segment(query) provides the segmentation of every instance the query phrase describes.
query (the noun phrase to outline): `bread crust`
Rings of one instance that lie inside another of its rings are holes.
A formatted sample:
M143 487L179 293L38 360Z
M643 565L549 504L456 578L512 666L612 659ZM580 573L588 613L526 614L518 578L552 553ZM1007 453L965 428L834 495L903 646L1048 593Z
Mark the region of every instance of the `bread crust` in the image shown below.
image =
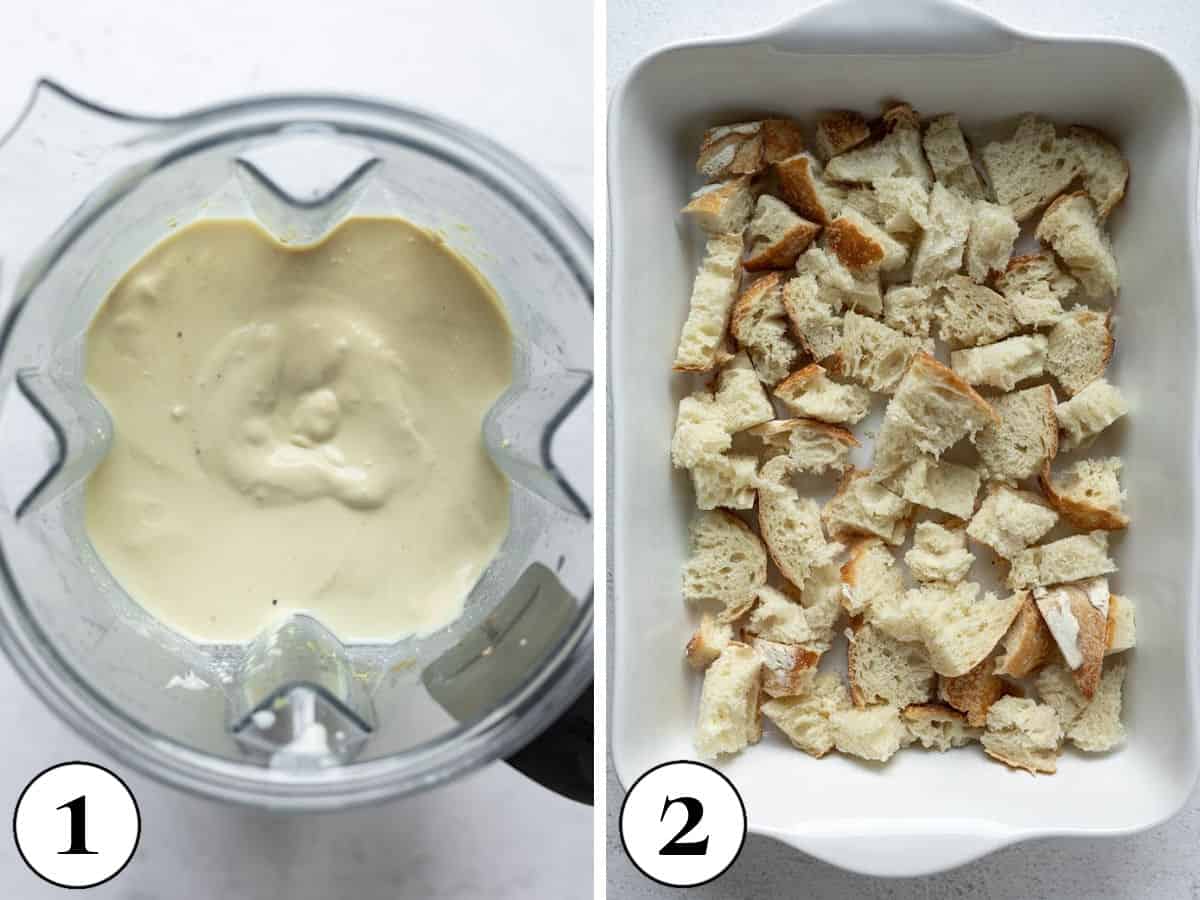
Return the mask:
M1101 679L1104 655L1107 645L1107 616L1089 602L1085 593L1081 590L1071 590L1071 612L1079 623L1078 646L1083 657L1083 664L1077 669L1073 670L1073 676L1080 691L1089 700L1093 697Z
M863 271L878 266L885 256L884 248L876 241L863 232L855 223L843 218L837 218L826 228L826 237L829 247L836 255L841 263L853 271Z
M855 111L845 110L835 110L820 116L817 126L817 148L827 159L854 148L868 139L870 135L870 129L864 117Z
M794 266L798 257L811 243L821 230L821 226L806 220L801 220L779 239L767 245L761 250L747 257L743 262L743 268L747 271L760 271L766 269L786 269Z
M1055 648L1055 642L1032 597L1027 596L1007 634L1002 641L1005 647L1005 655L996 659L996 674L1019 678L1027 677L1049 661Z
M692 198L682 210L683 214L712 215L719 214L724 204L728 201L729 197L749 186L751 179L749 175L742 175L729 180L716 189L708 190L701 194Z
M1079 529L1084 531L1103 530L1109 531L1125 529L1129 524L1129 517L1119 510L1115 511L1107 508L1074 499L1056 491L1053 484L1051 460L1046 460L1038 477L1041 489L1049 504L1065 519Z
M753 312L756 306L772 291L781 287L786 279L781 272L771 272L756 279L739 294L732 307L729 328L730 332L739 343L745 343L745 337L742 333L743 323Z
M771 118L763 120L762 126L763 144L763 163L771 165L801 152L806 148L802 126L794 120L783 118Z
M988 708L1006 693L1006 683L994 673L995 658L987 658L962 676L939 676L939 698L954 708L965 714L969 725L979 728L985 724Z
M799 154L776 163L775 170L778 180L778 189L780 196L804 218L819 225L828 225L833 218L832 212L821 202L815 184L818 177L812 168L812 159L804 154Z
M970 400L994 422L999 425L999 417L992 406L959 375L926 352L919 352L910 365L910 372L919 366L919 374L923 379L939 382L949 390Z

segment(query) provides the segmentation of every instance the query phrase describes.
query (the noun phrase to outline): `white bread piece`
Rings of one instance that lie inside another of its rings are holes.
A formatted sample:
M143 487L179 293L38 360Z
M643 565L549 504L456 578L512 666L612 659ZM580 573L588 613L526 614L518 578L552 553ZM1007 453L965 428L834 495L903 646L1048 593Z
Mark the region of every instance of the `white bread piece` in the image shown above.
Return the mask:
M872 478L870 471L857 471L851 468L844 475L835 494L825 505L820 514L822 523L833 540L842 541L861 535L874 535L893 545L903 544L912 512L911 504L887 490Z
M1106 632L1106 655L1117 653L1133 648L1136 644L1136 613L1133 601L1122 595L1111 595L1109 599L1109 608Z
M860 709L854 708L834 712L829 718L837 751L872 761L884 762L891 758L910 738L897 708L890 706L875 706Z
M961 676L972 670L991 654L1011 625L1025 598L1024 592L1017 592L1007 597L999 597L989 592L981 599L977 599L979 584L964 581L957 585L929 584L912 590L922 593L920 599L912 604L919 618L919 630L935 671L942 676Z
M1029 595L1024 602L1016 618L1002 641L1002 652L995 659L995 673L1016 678L1026 678L1050 660L1056 649L1056 643L1039 610L1033 597Z
M926 749L945 752L953 748L960 747L980 738L983 730L970 727L962 713L943 704L928 703L909 706L902 710L902 718L911 736Z
M961 593L966 602L974 601L980 589L978 584L964 582L954 585L938 582L934 582L900 592L879 592L873 596L865 612L865 620L897 640L908 642L923 642L925 620L931 616L931 610L939 605L952 605L950 598Z
M971 385L977 386L983 385L1011 392L1020 382L1042 376L1046 363L1049 343L1047 336L1039 334L1014 336L993 344L952 351L950 357L952 369Z
M995 674L995 658L987 658L962 676L938 678L938 696L940 700L965 714L969 725L980 728L985 725L988 708L1008 692L1007 684Z
M874 471L877 478L886 480L925 454L936 458L964 437L975 433L997 418L991 406L957 375L928 354L920 353L914 359L885 409L884 419L877 438L874 459Z
M746 353L738 352L724 366L718 376L714 402L721 415L726 430L731 434L737 433L774 419L774 408Z
M708 234L739 233L746 227L754 210L755 198L750 176L741 176L722 183L706 185L695 192L686 206L682 209L682 213Z
M789 457L796 471L820 474L830 470L842 472L849 466L849 450L860 445L852 433L844 428L813 419L801 418L792 418L769 422L749 430L760 438L771 455L784 454Z
M831 673L817 673L811 690L806 696L771 699L762 704L762 714L776 726L794 746L818 758L823 756L834 748L834 735L830 717L838 711L851 708L848 692L839 677Z
M1106 218L1112 210L1124 197L1129 175L1129 165L1116 146L1100 133L1091 129L1073 125L1068 131L1068 137L1072 143L1083 177L1084 185L1101 219Z
M916 355L924 350L924 342L895 330L873 318L861 315L851 310L846 313L843 319L842 335L838 355L840 373L859 382L871 391L885 393L894 391Z
M990 756L1014 768L1019 768L1034 773L1052 774L1056 771L1058 750L1063 735L1056 711L1051 707L1026 698L1004 697L992 705L987 716L987 725L981 739L985 752Z
M796 270L799 275L811 274L817 278L820 298L837 311L848 309L875 314L882 313L882 295L878 272L855 272L844 265L835 253L821 247L810 247L797 261Z
M809 497L801 498L790 482L791 464L787 457L776 457L763 465L758 493L758 519L759 529L770 556L781 573L792 585L803 590L812 571L831 562L842 548L837 544L827 542L822 527L820 506Z
M1106 314L1080 305L1059 319L1049 333L1046 366L1046 371L1055 377L1069 397L1078 393L1090 383L1103 376L1112 356L1115 345L1112 333L1111 313Z
M883 603L904 592L903 576L892 552L878 537L861 538L851 545L849 558L840 568L841 592L841 604L851 616L869 615L875 600L882 597Z
M758 121L737 123L708 129L703 136L697 162L697 171L709 181L723 180L738 175L752 175L763 171L770 165L804 150L803 131L798 123L785 119L767 119Z
M711 510L721 507L729 509L749 509L753 507L756 494L758 463L757 456L745 454L728 454L700 460L690 470L697 506L700 510Z
M828 225L837 215L846 199L846 189L828 183L824 180L820 163L808 153L800 153L778 163L775 168L779 194L804 218L819 225Z
M1125 664L1119 660L1106 666L1092 699L1068 728L1065 735L1078 749L1088 752L1105 752L1116 747L1124 741L1125 733L1120 717L1122 702L1122 691L1126 670Z
M1096 213L1086 193L1081 192L1060 197L1047 208L1036 230L1037 238L1054 249L1089 297L1098 298L1117 294L1121 280L1109 238L1100 228Z
M680 399L672 442L671 457L674 468L692 468L706 460L718 459L731 447L732 439L720 409L716 404L712 393L703 389Z
M1049 532L1058 521L1058 514L1044 503L1041 497L1031 492L1016 490L1002 483L996 483L989 486L987 495L967 527L967 534L973 539L989 547L1004 559L1011 559Z
M983 285L976 284L964 275L952 275L941 284L942 298L936 312L939 323L939 337L953 348L960 348L994 343L1018 332L1021 328L1014 315L1010 304L1004 296Z
M1107 579L1098 578L1079 583L1058 585L1052 588L1035 588L1034 597L1040 613L1076 683L1084 697L1092 697L1099 683L1105 650L1107 633L1107 604L1109 593ZM1093 592L1103 598L1104 608L1100 608L1092 602Z
M993 272L1003 272L1007 266L1020 231L1020 227L1012 213L1007 207L981 200L976 200L973 207L971 224L965 250L965 263L969 278L980 283L986 282Z
M735 753L760 739L762 730L759 709L761 658L750 646L737 642L731 642L705 672L701 694L695 740L695 745L701 757L712 759L724 754Z
M1008 578L1009 585L1014 588L1051 585L1083 580L1116 572L1117 567L1108 556L1108 534L1103 531L1094 531L1087 534L1074 535L1046 544L1027 548L1014 555Z
M811 570L808 582L799 594L799 602L804 606L806 618L815 636L813 640L805 643L806 647L822 653L827 651L833 643L835 629L842 614L840 568L836 562L831 562ZM844 548L841 544L834 544L835 556L840 555Z
M933 286L903 285L893 285L887 289L883 299L883 312L885 325L910 336L925 338L929 338L934 317L936 299Z
M963 257L970 230L973 214L971 201L957 192L950 190L940 183L933 185L928 207L928 223L919 240L913 255L911 283L922 285L937 283L959 272L963 264Z
M926 156L938 182L975 201L984 197L983 185L974 167L956 114L945 114L930 121L926 128L923 143Z
M748 226L747 233L750 243L743 265L747 271L791 268L821 230L821 226L799 216L783 201L767 193L758 197L754 214Z
M870 410L870 393L866 388L836 382L829 378L823 366L813 363L793 373L776 386L774 394L790 412L797 416L837 424L853 424L865 417Z
M1010 302L1014 316L1021 325L1034 328L1052 327L1063 314L1062 304L1078 287L1078 282L1059 267L1053 253L1047 249L1035 253L1013 257L1002 274L996 279L995 288Z
M870 128L863 116L856 111L846 110L835 110L823 114L818 118L814 140L814 147L821 158L826 160L850 150L865 142L870 136Z
M891 129L878 141L860 146L831 158L827 163L825 173L828 179L845 182L870 184L880 179L896 177L915 177L926 187L933 182L932 173L922 151L919 121L902 115L889 115L894 110L887 110L884 115Z
M1018 221L1023 221L1065 190L1078 173L1079 165L1073 144L1069 139L1058 138L1053 124L1029 112L1020 118L1014 133L1007 141L996 141L985 145L981 153L983 165L999 202L1012 210Z
M882 631L868 624L861 624L849 632L847 672L852 700L857 707L873 706L878 702L899 707L925 702L932 697L935 684L935 675L921 644L898 642Z
M881 227L889 234L911 239L929 226L929 191L918 178L887 178L875 180L873 187L859 187L848 192L845 199L845 207L853 208Z
M1078 394L1056 406L1055 412L1062 435L1059 440L1059 448L1067 451L1090 446L1099 434L1129 411L1128 405L1118 388L1101 378L1092 382Z
M893 271L903 266L908 258L908 248L854 208L847 206L840 213L826 228L824 238L827 249L833 252L844 266L853 272Z
M1069 669L1058 663L1048 665L1039 672L1035 683L1041 701L1054 709L1065 731L1066 738L1071 740L1079 749L1090 752L1104 752L1117 746L1124 740L1125 734L1120 719L1123 683L1127 669L1122 661L1114 661L1106 667L1094 696L1089 700L1080 691Z
M715 661L734 638L734 630L732 624L725 622L719 622L713 614L706 612L702 614L700 625L686 645L686 658L692 668L702 671Z
M1075 682L1072 671L1059 660L1049 663L1040 669L1034 679L1034 683L1040 702L1054 709L1064 729L1069 728L1088 704L1088 700L1080 692Z
M1037 475L1048 460L1054 458L1060 448L1054 391L1049 385L1037 385L1027 389L1003 395L991 401L999 422L990 424L975 435L974 442L979 453L981 475L992 480L1015 482Z
M692 602L715 602L723 606L720 621L731 621L743 615L755 601L758 590L766 582L767 552L762 542L748 525L732 513L722 510L701 513L694 517L690 526L690 554L684 565L682 589L685 600Z
M840 308L840 299L830 297L830 291L823 288L815 275L807 272L789 280L783 288L782 299L784 310L801 347L815 360L819 362L836 353L840 345L842 329L842 316L837 312ZM838 305L834 306L833 299L837 299Z
M1050 503L1069 523L1082 530L1118 530L1128 527L1129 518L1121 509L1126 494L1120 486L1119 475L1123 463L1118 456L1102 459L1083 459L1076 462L1057 478L1053 476L1048 462L1040 477L1041 489Z
M800 646L776 642L756 637L749 642L762 661L762 690L768 697L779 697L803 695L811 691L816 675L820 654Z
M966 535L962 528L947 528L941 524L926 521L915 525L913 546L905 555L905 561L916 580L923 583L938 582L954 585L964 580L975 560L974 556L966 547Z
M886 481L887 486L909 502L931 509L942 511L964 520L970 518L975 508L975 501L980 485L980 476L974 468L927 457L921 457L901 470L894 476Z
M743 628L747 634L763 639L784 644L807 645L820 637L810 623L804 606L783 592L768 585L763 585L758 590L755 603L746 618Z
M694 281L688 316L683 328L673 367L676 371L704 373L716 367L723 346L730 309L735 299L741 276L741 259L744 247L742 234L715 234L708 239L704 259Z
M790 335L788 322L783 303L784 280L780 273L772 272L756 280L740 294L732 308L730 323L730 330L737 342L747 353L760 380L766 385L774 385L792 371L801 354L801 347Z

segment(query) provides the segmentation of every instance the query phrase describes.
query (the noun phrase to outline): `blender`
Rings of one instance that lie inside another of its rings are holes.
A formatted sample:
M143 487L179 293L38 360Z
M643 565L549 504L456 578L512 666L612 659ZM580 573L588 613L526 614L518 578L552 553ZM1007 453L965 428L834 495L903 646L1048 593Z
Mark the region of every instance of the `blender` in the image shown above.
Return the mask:
M287 810L334 809L417 792L501 757L562 794L591 802L592 528L589 507L555 460L555 434L592 388L591 237L538 175L498 146L468 129L410 109L346 96L280 96L230 103L167 119L127 115L99 107L50 82L41 82L20 119L0 143L0 192L7 212L0 224L0 306L6 313L0 346L0 642L25 680L65 721L124 762L167 783L217 799ZM84 333L114 281L169 231L204 218L250 218L291 245L316 242L349 215L397 215L437 233L489 281L506 306L514 334L514 382L487 414L482 432L488 453L510 481L510 532L470 594L461 618L441 630L388 643L346 643L303 613L282 618L248 643L201 644L170 630L136 604L100 561L83 528L83 485L112 440L113 422L83 381Z

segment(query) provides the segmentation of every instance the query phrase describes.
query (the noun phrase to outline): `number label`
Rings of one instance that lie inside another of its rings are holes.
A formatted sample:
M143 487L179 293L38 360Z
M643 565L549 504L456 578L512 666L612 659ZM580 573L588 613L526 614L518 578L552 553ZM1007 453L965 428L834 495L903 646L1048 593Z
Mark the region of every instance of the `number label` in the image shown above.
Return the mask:
M70 817L70 845L67 850L59 851L59 855L97 855L92 851L88 850L86 844L86 796L82 795L57 807L58 810L68 810Z
M660 855L675 856L701 856L707 853L709 839L706 835L703 839L685 842L680 840L694 829L700 822L703 816L703 805L697 798L686 796L672 798L666 796L660 821L664 821L668 810L675 804L683 804L687 817L684 827L658 851Z

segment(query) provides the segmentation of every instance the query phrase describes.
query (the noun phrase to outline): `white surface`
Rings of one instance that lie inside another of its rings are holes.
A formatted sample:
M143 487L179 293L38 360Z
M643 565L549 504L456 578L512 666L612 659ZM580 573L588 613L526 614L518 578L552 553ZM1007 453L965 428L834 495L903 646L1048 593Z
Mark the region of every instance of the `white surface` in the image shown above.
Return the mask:
M294 91L352 92L418 106L470 124L505 145L548 176L587 223L592 212L591 9L586 0L550 4L529 0L485 5L416 0L346 2L193 0L185 5L118 0L84 5L73 0L20 0L6 5L0 52L0 131L16 119L37 76L49 76L90 98L118 108L165 114L252 93ZM332 815L283 817L211 804L159 786L95 751L51 715L0 659L0 720L7 724L0 765L0 814L9 815L21 789L38 771L58 762L82 758L111 766L127 778L142 808L143 834L138 854L120 877L87 895L135 900L173 896L189 900L271 898L516 897L586 897L592 894L592 810L551 794L499 763L446 787L375 808ZM27 870L8 839L0 851L0 896L25 899L63 895ZM590 404L560 442L563 465L589 490Z
M610 33L609 66L610 75L614 80L621 75L629 64L646 51L662 43L703 34L738 33L768 25L779 19L798 11L795 4L769 3L757 7L752 18L748 17L743 9L736 15L722 15L719 7L708 3L672 4L628 4L622 0L613 0L609 15L609 29ZM843 876L776 845L758 852L758 847L767 842L752 838L752 846L756 849L747 851L747 856L756 855L760 865L747 865L742 871L762 872L761 863L765 855L774 861L789 860L778 871L778 881L773 873L755 875L753 886L738 878L736 873L745 863L739 863L724 885L719 881L712 886L708 896L722 896L730 894L732 885L737 885L738 893L770 894L770 887L796 883L796 875L801 869L820 872L829 891L839 884L846 890L862 891L865 880ZM792 78L792 94L786 99L781 92L766 97L763 105L788 111L797 109L795 96L811 98L811 102L825 102L831 91L838 91L833 104L854 100L854 105L863 106L878 99L881 93L888 93L876 83L872 85L872 69L869 65L857 67L852 84L847 85L842 78L832 75L827 79L820 73L803 70L798 60L793 70L788 73ZM1096 862L1096 855L1128 854L1132 847L1152 848L1158 843L1143 837L1117 841L1110 845L1102 842L1087 842L1039 841L1036 846L1059 845L1055 857L1060 856L1063 848L1084 846L1092 848L1089 854L1080 854L1072 862L1071 876L1063 880L1060 872L1054 874L1054 881L1062 886L1079 884L1079 895L1097 896L1113 887L1110 879L1081 882L1088 874L1100 871L1103 867ZM1046 87L1037 104L1030 104L1053 113L1056 105L1064 110L1073 108L1085 119L1089 113L1109 128L1120 124L1106 120L1103 98L1087 90L1087 85L1082 83L1074 86L1069 101L1061 84L1052 79L1045 79ZM1014 14L1005 16L1015 25L1053 30L1056 21L1061 21L1060 28L1065 26L1077 31L1097 31L1101 28L1094 18L1082 12L1081 6L1069 3L1063 8L1056 7L1053 11L1037 6L1038 16L1029 14L1035 9L1033 4L1028 5L1026 15L1022 18L1017 4L1008 4ZM637 894L648 896L655 895L648 884L638 877L624 859L610 853L610 884L615 895ZM1157 292L1156 278L1144 254L1136 255L1136 248L1131 241L1127 241L1126 254L1122 258L1127 263L1126 274L1134 279L1128 283L1130 289L1137 288L1137 278L1142 278L1142 293ZM1088 798L1095 790L1082 784L1066 785L1062 774L1056 776L1062 792L1057 799L1079 819L1079 815L1087 810ZM1045 872L1030 871L1026 865L1012 871L1010 885L1014 887L1013 894L1040 894L1045 890L1036 886L1050 883L1050 875ZM1185 23L1172 20L1170 33L1175 35L1173 46L1164 41L1158 41L1182 59L1195 41L1197 23L1194 19ZM664 693L656 696L659 702L656 711L660 718L656 720L659 731L673 732L673 704L677 691L669 674L660 680L669 683ZM647 170L647 176L631 193L644 197L644 192L654 192L654 185L662 185L661 189L669 193L678 189L679 185L655 177L654 165L639 157L639 165L621 167L626 172ZM723 102L735 106L739 94L738 75L732 72L727 80L731 83L729 90L709 88L707 100L717 107ZM930 883L942 885L948 893L969 884L978 884L979 875L970 875L971 868L959 873L941 877ZM829 802L808 794L801 798L789 793L782 795L782 802L774 805L780 808L790 804L794 810L806 810L813 806L820 806ZM677 554L672 552L678 536L669 535L664 553L662 533L666 527L660 517L649 516L655 524L658 537L657 548L661 556L668 557L671 565L677 562ZM1160 716L1143 712L1134 712L1138 719L1134 724L1134 733L1149 726L1149 731L1166 733L1166 723ZM1135 328L1135 333L1128 336L1126 347L1141 345L1146 348L1155 342L1160 342L1167 336L1164 330L1155 337L1150 334L1150 329ZM667 510L673 513L672 501L638 489L637 495L645 510ZM1137 737L1127 752L1126 760L1131 764L1139 757L1143 763L1152 763L1155 751L1147 742L1138 746ZM1004 103L1004 95L1013 85L1014 79L1005 78L1003 89L975 90L970 94L976 101L987 95L991 104ZM836 781L833 792L837 793L848 784L856 781L855 775L846 771L843 765L843 771L831 770L827 777L823 768L822 785L828 780ZM1140 860L1148 871L1170 867L1176 874L1189 871L1186 867L1181 869L1179 860L1149 858ZM948 102L949 94L957 85L946 84L939 90L925 91L925 95L933 94L930 102L939 107L954 108L956 104ZM641 593L656 596L664 592L657 589L654 572L648 568L641 573ZM1139 151L1150 154L1156 151L1135 134L1120 134L1132 153ZM1127 542L1125 557L1126 570L1132 576L1136 575L1139 552L1134 551L1133 542L1136 536ZM1180 895L1191 886L1191 882L1176 880L1170 888L1155 892L1155 896L1171 896ZM1126 214L1125 228L1132 231L1137 221L1145 211L1132 202ZM1017 795L1023 795L1030 791L1030 785L1018 783L1010 778L1003 789ZM656 618L655 632L671 631L672 616ZM1156 28L1143 36L1149 39L1168 33L1167 21L1159 21ZM1121 27L1106 29L1112 32L1136 37L1140 34L1122 21ZM1105 806L1108 811L1127 809L1122 798L1114 796ZM994 108L983 109L978 101L969 109L976 117L990 114ZM1130 704L1133 709L1137 694L1141 693L1147 698L1143 706L1143 710L1150 705L1148 685L1140 691L1134 681L1135 700ZM618 311L613 320L613 341L620 340L620 319ZM1166 615L1158 615L1158 626L1164 639L1169 626ZM1152 484L1152 476L1147 476L1141 490L1151 492L1151 497L1159 490ZM1143 883L1137 889L1131 881L1125 888L1124 893L1142 893L1149 887ZM838 797L846 810L854 810L853 795ZM645 415L647 389L639 391L639 412ZM668 270L665 279L680 278L668 260L661 268ZM664 402L665 389L658 389L653 395L650 404ZM998 796L988 793L986 801L999 807L1005 806ZM748 768L759 765L760 760L747 753L745 763ZM1168 604L1161 612L1166 613L1172 608L1169 594L1158 598ZM659 285L650 287L658 294L672 294L670 290ZM1005 852L1004 857L1019 859L1023 856L1019 850ZM989 4L989 10L1003 16L1006 10L998 8L1001 4ZM1150 678L1148 661L1144 661L1140 667L1145 679ZM620 356L615 356L613 362L614 378L620 370ZM614 269L614 292L620 287L620 273ZM992 872L997 870L996 861L990 860L982 864ZM614 800L610 794L610 830L614 809ZM1149 188L1149 176L1143 176L1142 191ZM1137 453L1138 441L1132 441L1130 449L1131 454ZM1029 796L1020 798L1037 804L1037 799L1031 792ZM653 352L643 347L640 355L653 357ZM1023 890L1016 888L1020 877L1026 878ZM620 394L614 396L614 407L620 408ZM1122 113L1128 125L1133 112ZM672 116L677 114L677 106L669 104ZM1132 367L1127 367L1124 373L1128 379L1132 374ZM1026 90L1033 91L1032 80L1025 84ZM1093 771L1110 763L1106 760L1099 766L1092 766ZM1141 377L1156 377L1151 373L1137 373ZM1121 765L1119 756L1113 758L1113 765ZM752 819L754 818L754 803L749 801ZM793 814L804 819L806 812L800 811ZM1136 486L1131 486L1131 496L1137 496ZM1152 779L1151 770L1147 769L1142 774ZM931 806L928 801L919 802L919 807ZM688 97L687 89L682 89L679 96ZM1135 160L1135 171L1147 172L1145 167L1139 169ZM739 761L729 768L736 770L743 761ZM1118 236L1118 254L1122 252L1121 240ZM1185 828L1183 824L1173 824L1169 828ZM808 883L811 876L806 874L801 883ZM1116 378L1122 381L1122 372L1118 368ZM1141 14L1146 15L1154 11L1143 8ZM945 803L934 803L940 812ZM610 848L614 847L614 837L610 834ZM675 83L681 85L686 82L681 77ZM614 739L619 743L620 737L614 730ZM653 420L658 418L653 414L645 417ZM1176 572L1175 580L1185 577ZM771 60L763 60L764 65L771 65ZM1008 773L1001 771L995 780ZM766 84L778 83L768 78ZM1177 218L1180 204L1175 204ZM755 754L767 748L756 748ZM1182 845L1184 832L1179 832ZM1128 330L1131 324L1126 320L1125 326ZM1044 810L1037 810L1040 816L1045 814ZM1067 760L1064 769L1074 760ZM1175 772L1177 780L1182 769ZM1115 82L1105 82L1111 88ZM650 413L654 412L657 407L651 406ZM1142 444L1143 450L1148 450L1148 445ZM1131 142L1139 145L1136 149L1132 147ZM689 281L690 273L683 273ZM1141 353L1138 358L1145 358L1146 354ZM776 783L787 783L786 778ZM646 591L647 580L651 589ZM644 688L639 695L645 697ZM860 785L857 789L865 789L865 785ZM1161 721L1152 724L1153 718ZM614 241L614 253L618 251ZM1175 303L1181 302L1177 295ZM1004 109L997 112L1012 112ZM619 236L614 235L615 241L619 240ZM1126 297L1132 293L1127 289ZM620 591L620 580L616 586ZM930 779L924 779L927 786ZM671 253L662 255L669 258ZM961 111L968 112L959 105ZM1181 455L1176 447L1176 455ZM976 766L978 761L971 760Z

